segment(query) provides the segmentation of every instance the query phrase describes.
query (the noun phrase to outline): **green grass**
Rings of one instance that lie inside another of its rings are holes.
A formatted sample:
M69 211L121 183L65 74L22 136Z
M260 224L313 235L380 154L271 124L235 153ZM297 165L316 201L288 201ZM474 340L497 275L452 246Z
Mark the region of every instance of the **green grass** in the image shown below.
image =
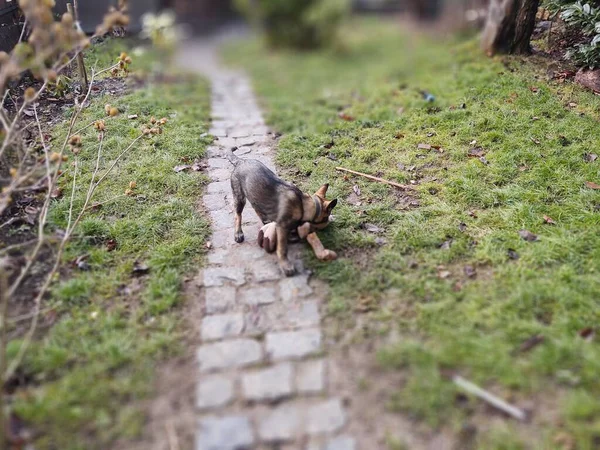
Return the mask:
M571 85L547 82L544 59L487 58L480 54L476 40L436 39L407 35L389 22L355 21L343 32L345 52L326 50L316 53L268 52L258 40L228 46L225 52L229 60L248 69L268 114L268 122L283 135L279 142L278 161L285 175L306 190L315 190L322 182L330 182L330 195L341 199L334 213L336 220L321 236L326 246L339 252L342 258L332 263L310 262L319 277L331 283L330 311L342 321L350 322L357 306L367 303L374 308L361 332L376 338L376 329L398 326L403 337L397 345L380 349L378 359L383 367L407 372L409 378L403 390L389 393L389 407L438 427L443 424L458 427L472 413L457 404L455 387L440 375L440 369L452 369L479 384L512 394L517 402L540 395L560 410L561 419L551 424L533 420L529 441L553 449L553 436L559 432L572 436L580 449L592 449L600 437L600 413L590 399L600 396L600 343L581 340L578 331L598 324L600 312L600 193L585 186L586 181L600 183L600 162L585 162L584 153L598 153L600 98ZM414 199L388 186L339 173L337 165L404 183L416 182ZM482 438L481 448L522 448L491 432ZM376 245L374 236L361 227L368 222L383 228L386 245ZM523 342L540 333L546 340L527 353L517 351ZM489 165L466 155L473 146L484 148ZM525 242L517 233L524 228L540 236L538 242ZM347 202L355 184L361 189L360 207ZM444 153L416 148L421 143L440 145ZM418 90L430 91L437 98L432 104L425 101ZM466 277L464 266L472 266L478 272L475 278ZM338 117L340 110L357 120L347 122ZM556 220L556 226L544 223L544 214ZM499 436L515 432L507 421L508 430L498 431ZM520 258L509 259L509 250L514 250Z
M170 85L149 85L121 96L94 98L81 117L80 125L102 117L106 123L106 134L102 154L100 174L104 174L112 161L140 132L140 127L152 117L169 119L163 134L143 139L122 159L98 189L95 201L101 202L113 199L92 212L82 221L66 251L61 279L53 287L50 302L58 311L58 320L27 352L21 373L32 382L17 398L14 408L39 436L34 445L39 449L107 449L115 438L125 439L139 435L144 423L144 412L139 401L151 393L154 373L160 362L181 352L184 335L182 278L200 265L210 223L195 209L205 176L197 172L175 173L172 167L203 156L211 137L200 137L207 130L210 108L207 82L194 78L187 78ZM96 131L89 127L82 135L84 145L79 157L75 210L82 205L93 171L98 143ZM51 205L50 224L56 230L65 229L74 172L70 164L74 158L71 154L62 183L64 195ZM88 255L89 271L70 268L69 263L81 255ZM148 266L150 274L136 278L132 273L136 260ZM114 118L105 117L104 106L108 102L122 112ZM62 141L67 125L65 121L54 130L54 143ZM122 196L131 181L137 182L133 195ZM10 342L9 355L17 349L19 341ZM118 44L109 44L105 51L113 53ZM112 251L110 241L117 242ZM127 119L137 113L138 119Z

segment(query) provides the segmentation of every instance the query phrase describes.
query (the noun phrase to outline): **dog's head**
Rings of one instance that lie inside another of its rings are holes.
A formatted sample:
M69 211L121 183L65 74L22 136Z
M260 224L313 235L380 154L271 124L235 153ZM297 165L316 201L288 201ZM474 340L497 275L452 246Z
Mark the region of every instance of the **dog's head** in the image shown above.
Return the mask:
M315 231L324 229L329 223L332 210L337 205L337 199L329 200L326 199L326 194L329 184L324 184L318 189L312 197L316 204L318 204L317 210L317 214L311 222L311 226Z

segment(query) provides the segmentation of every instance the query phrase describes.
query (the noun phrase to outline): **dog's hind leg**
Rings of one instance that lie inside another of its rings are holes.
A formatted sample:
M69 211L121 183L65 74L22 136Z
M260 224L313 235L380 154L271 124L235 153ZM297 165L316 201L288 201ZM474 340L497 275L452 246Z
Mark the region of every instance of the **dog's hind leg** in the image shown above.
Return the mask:
M233 197L235 213L234 228L234 238L235 242L240 243L244 242L244 234L242 228L242 213L246 203L246 198L243 192L239 183L235 177L231 177L231 184Z

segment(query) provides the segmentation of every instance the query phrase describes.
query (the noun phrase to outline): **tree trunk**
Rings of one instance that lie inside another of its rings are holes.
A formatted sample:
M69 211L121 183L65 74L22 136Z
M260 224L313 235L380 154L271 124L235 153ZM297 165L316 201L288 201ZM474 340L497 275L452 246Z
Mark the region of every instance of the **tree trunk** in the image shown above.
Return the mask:
M492 55L496 53L508 53L525 54L530 53L530 40L535 24L535 19L539 4L539 0L491 0L486 23L482 37L482 47L488 55Z

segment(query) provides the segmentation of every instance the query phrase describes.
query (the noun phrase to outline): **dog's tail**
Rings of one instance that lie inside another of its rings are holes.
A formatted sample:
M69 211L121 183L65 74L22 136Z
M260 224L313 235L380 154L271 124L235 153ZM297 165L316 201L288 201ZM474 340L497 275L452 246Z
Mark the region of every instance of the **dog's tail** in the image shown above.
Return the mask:
M237 147L232 147L230 150L229 154L226 156L230 163L235 167L241 160L238 156L234 154L234 151L237 150Z

